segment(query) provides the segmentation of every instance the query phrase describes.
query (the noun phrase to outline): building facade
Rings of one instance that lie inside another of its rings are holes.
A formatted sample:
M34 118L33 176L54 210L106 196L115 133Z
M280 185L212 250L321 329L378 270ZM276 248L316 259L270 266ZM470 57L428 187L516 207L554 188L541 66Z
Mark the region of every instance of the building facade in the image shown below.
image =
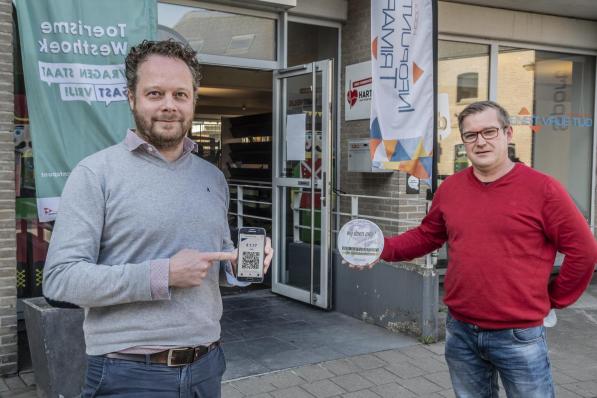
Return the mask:
M224 170L231 184L231 226L264 225L273 236L278 255L272 271L271 288L278 293L325 308L345 309L350 314L366 313L367 307L354 307L345 280L366 285L370 275L347 275L333 253L336 232L344 221L355 215L375 220L386 234L395 234L417 225L426 213L428 188L422 185L413 193L407 189L407 178L402 172L376 173L349 171L350 142L369 138L369 120L346 120L346 67L370 60L370 2L366 0L286 0L216 1L166 0L158 2L159 36L186 41L198 51L205 72L191 137L202 146L203 155ZM555 176L565 185L594 231L596 220L595 116L597 7L589 0L572 16L562 0L546 8L512 9L512 2L496 1L489 8L484 1L438 2L438 182L468 165L459 136L456 115L470 102L487 99L498 101L510 112L515 132L510 157ZM0 199L0 375L17 371L17 335L20 316L20 299L40 294L40 280L36 280L51 233L51 224L39 223L29 209L34 196L31 178L32 158L21 146L28 116L23 109L24 93L12 1L0 0ZM418 259L409 264L382 264L389 269L402 268L415 273L435 272L428 259ZM437 269L447 266L446 250L440 250ZM293 130L287 126L297 120L303 124ZM363 314L363 320L377 321Z

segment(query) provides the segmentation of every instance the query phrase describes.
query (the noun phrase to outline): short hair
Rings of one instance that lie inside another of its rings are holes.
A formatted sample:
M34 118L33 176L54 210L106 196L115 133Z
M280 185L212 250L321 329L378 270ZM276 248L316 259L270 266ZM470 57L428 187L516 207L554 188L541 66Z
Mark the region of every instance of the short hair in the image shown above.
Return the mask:
M139 44L131 48L125 60L125 74L129 91L135 91L138 78L137 71L140 65L147 60L150 55L158 55L181 60L188 66L192 75L194 92L199 85L202 76L200 70L200 66L197 57L197 52L188 45L184 45L173 40L169 39L170 40L156 41L145 40Z
M503 128L510 126L510 117L508 113L502 106L497 103L493 101L479 101L469 104L458 116L458 124L460 132L462 133L464 119L469 116L475 114L482 112L488 109L495 109L497 112L499 120L501 123Z

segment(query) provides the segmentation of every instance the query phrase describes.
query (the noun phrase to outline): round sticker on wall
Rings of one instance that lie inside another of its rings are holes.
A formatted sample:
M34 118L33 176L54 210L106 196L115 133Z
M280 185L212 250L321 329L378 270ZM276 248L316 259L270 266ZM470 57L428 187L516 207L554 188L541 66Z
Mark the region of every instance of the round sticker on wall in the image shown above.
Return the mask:
M340 254L345 261L352 265L359 266L366 266L378 260L383 250L384 244L384 238L381 229L374 223L368 220L362 219L355 219L346 223L341 229L338 235L337 246Z

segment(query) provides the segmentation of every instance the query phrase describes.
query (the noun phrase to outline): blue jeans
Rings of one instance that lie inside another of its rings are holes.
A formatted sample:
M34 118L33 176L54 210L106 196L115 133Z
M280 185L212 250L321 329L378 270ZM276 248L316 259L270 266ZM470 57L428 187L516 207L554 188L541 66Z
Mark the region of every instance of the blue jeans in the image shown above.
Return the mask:
M108 358L104 356L88 356L87 365L86 381L81 398L103 397L174 398L221 398L221 379L226 368L224 355L221 346L189 365L178 367L170 367L163 365Z
M498 398L498 372L508 398L546 398L555 397L544 327L540 326L520 329L483 330L474 325L458 321L449 315L446 322L446 334L445 355L449 370L455 395L460 398L477 397Z

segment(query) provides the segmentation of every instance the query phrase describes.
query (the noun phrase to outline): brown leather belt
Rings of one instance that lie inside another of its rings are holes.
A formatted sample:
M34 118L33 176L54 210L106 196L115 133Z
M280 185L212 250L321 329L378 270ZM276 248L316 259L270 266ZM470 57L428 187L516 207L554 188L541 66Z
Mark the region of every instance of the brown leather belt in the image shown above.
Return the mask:
M147 362L147 357L149 357L149 362L156 364L164 364L168 366L182 366L190 364L196 361L219 346L221 342L217 341L207 346L188 347L180 348L175 348L151 354L132 354L112 353L106 354L106 357L111 358L139 362Z

